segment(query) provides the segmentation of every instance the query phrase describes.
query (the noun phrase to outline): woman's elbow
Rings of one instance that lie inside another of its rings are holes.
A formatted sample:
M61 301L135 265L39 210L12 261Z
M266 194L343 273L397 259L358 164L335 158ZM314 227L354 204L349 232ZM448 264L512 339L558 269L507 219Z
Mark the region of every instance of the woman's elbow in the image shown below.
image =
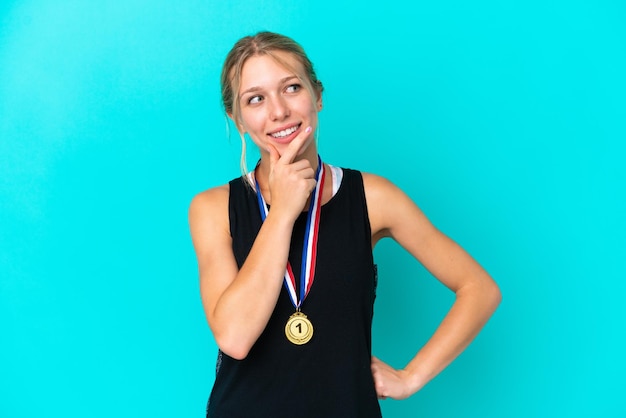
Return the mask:
M237 360L243 360L247 357L252 346L246 343L242 338L224 336L214 335L215 340L220 350L221 351L226 354L230 357Z
M492 312L496 310L502 300L502 294L500 289L498 285L493 281L492 281L490 285L484 292L485 296L485 300L489 303L488 304L491 308Z

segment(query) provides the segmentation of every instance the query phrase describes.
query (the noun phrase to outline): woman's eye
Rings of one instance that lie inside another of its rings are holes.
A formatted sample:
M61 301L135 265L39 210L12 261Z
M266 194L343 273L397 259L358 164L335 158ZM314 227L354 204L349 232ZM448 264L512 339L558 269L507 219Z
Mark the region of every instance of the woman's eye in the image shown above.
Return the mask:
M300 84L291 84L293 85L289 85L286 89L286 92L289 93L294 93L300 90L301 86Z
M258 96L253 96L248 99L247 103L250 104L257 104L261 102L262 100L262 96L256 95Z

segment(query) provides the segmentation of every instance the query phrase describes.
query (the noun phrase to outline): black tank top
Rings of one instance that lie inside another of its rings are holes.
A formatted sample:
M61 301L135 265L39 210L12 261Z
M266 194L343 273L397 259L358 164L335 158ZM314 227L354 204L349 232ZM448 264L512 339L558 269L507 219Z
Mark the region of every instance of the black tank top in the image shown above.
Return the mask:
M295 345L287 340L284 330L287 320L295 311L284 285L274 311L264 331L250 351L246 359L238 361L219 351L215 382L207 408L207 417L226 418L266 417L271 418L380 418L381 414L370 369L371 353L371 330L376 283L376 272L372 254L370 228L361 173L344 168L343 180L335 196L322 207L319 228L318 255L314 282L301 308L314 325L313 339L305 345ZM230 181L229 216L233 250L238 266L242 266L254 242L262 223L255 192L240 178ZM296 221L292 236L289 259L298 283L306 216L303 212Z

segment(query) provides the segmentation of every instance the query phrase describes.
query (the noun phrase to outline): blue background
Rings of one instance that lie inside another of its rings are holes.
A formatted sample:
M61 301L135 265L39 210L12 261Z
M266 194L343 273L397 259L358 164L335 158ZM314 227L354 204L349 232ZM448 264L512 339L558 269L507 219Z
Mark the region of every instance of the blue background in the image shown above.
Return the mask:
M239 37L265 28L292 36L306 48L326 88L320 123L320 152L327 162L382 174L401 186L439 227L473 254L500 284L505 300L481 335L448 369L408 401L382 401L384 417L626 417L624 342L626 171L624 162L626 133L626 5L621 1L506 1L376 2L365 8L360 1L190 1L138 0L91 2L64 0L3 1L0 6L0 417L201 417L213 381L216 350L200 305L195 258L187 229L187 208L193 194L238 176L239 141L232 127L229 139L219 97L219 71L227 51ZM452 294L392 242L382 242L375 252L381 275L374 325L373 354L401 368L428 338L452 302Z

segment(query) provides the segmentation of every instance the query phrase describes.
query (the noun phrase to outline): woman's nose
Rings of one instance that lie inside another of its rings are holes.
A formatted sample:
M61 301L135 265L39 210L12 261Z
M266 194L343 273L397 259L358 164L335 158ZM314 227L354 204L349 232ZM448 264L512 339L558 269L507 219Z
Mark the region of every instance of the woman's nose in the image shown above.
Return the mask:
M284 99L280 97L278 97L271 100L270 116L272 120L280 120L288 117L290 113L288 105Z

